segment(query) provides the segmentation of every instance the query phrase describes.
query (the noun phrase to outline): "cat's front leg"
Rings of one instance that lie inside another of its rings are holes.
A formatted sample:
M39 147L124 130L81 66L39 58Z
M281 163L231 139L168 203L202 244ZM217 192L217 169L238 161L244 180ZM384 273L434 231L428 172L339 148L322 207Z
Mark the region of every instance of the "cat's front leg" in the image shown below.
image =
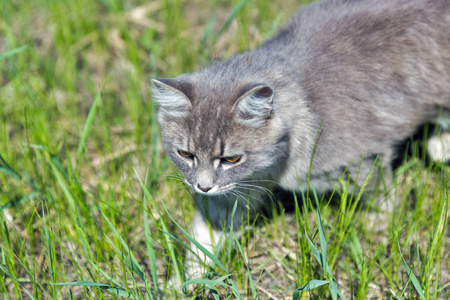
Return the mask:
M218 244L223 233L222 230L218 229L213 226L209 226L201 212L197 209L193 220L191 233L192 237L208 251L214 255L214 247ZM188 251L186 258L186 271L187 279L196 278L201 278L206 272L211 260L208 256L198 248L195 244L191 242L191 251Z
M234 202L230 201L230 197L226 195L221 195L209 196L197 194L196 197L197 210L194 217L191 234L194 239L204 247L208 251L214 254L214 248L220 241L224 231L228 231L232 221L234 229L239 229L241 225L241 219L242 210L239 204L233 219L232 218L232 211ZM198 278L203 276L211 261L194 243L190 243L192 252L188 251L186 267L187 276L191 278L195 277Z
M214 254L214 248L220 241L223 235L223 231L210 224L206 221L205 216L202 212L200 207L198 207L195 213L191 228L188 233L202 246L211 253ZM198 278L203 278L209 267L211 260L202 250L197 247L195 243L191 242L190 245L190 251L188 250L186 254L185 265L186 274L185 279L188 280ZM178 278L173 276L168 284L176 289L181 289L183 282L179 282Z
M232 226L233 230L238 237L240 236L242 224L253 217L258 211L258 209L263 202L262 200L252 201L243 198L244 192L240 191L242 193L240 198L228 194L209 196L197 194L196 197L197 210L194 218L191 232L194 239L214 255L214 249L219 243L224 241ZM186 269L188 277L202 277L209 265L211 261L194 243L190 243L192 252L188 252L187 258ZM233 208L237 200L236 210L233 216Z

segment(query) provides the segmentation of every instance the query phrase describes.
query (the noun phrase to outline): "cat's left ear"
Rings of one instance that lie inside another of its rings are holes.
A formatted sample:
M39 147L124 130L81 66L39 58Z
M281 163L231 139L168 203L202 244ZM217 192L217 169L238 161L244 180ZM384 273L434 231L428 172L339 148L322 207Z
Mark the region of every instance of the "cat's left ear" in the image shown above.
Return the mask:
M249 125L256 126L260 126L264 124L265 120L269 119L272 113L273 107L273 97L274 91L270 86L266 85L257 85L252 87L251 87L238 99L233 108L236 110L236 118L241 122Z
M153 87L152 92L155 103L159 106L158 114L161 116L165 116L173 118L179 118L187 116L191 108L191 102L189 98L192 93L192 85L187 81L177 78L164 78L160 79L152 79Z

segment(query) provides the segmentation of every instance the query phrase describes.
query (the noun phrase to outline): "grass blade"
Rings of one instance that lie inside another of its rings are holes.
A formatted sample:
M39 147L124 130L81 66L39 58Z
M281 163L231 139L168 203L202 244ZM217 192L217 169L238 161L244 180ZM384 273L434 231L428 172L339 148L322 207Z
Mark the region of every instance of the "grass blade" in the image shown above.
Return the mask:
M113 278L109 275L91 260L88 260L88 261L105 279L114 284L115 287L120 288L124 290L127 288L123 285L117 280Z
M196 255L195 251L192 251L191 247L190 247L184 243L179 239L170 233L166 231L159 228L157 229L160 231L171 238L179 243L185 248L193 253L198 259L197 253Z
M89 136L92 125L97 111L98 105L101 99L101 90L99 90L94 100L87 117L83 130L79 144L77 154L77 165L82 155L85 150L85 148L86 142Z
M143 211L144 225L145 241L147 249L148 257L150 264L152 280L155 288L157 289L158 294L157 274L156 257L155 252L153 246L153 239L148 220L148 214L147 212L146 197L144 193L143 200Z
M137 274L139 278L145 282L145 276L136 259L127 245L123 239L119 234L113 225L109 220L101 209L100 210L103 216L107 222L112 231L121 244L126 253L130 256L130 258L126 257L123 253L123 252L119 250L109 238L105 235L108 240L108 241L124 259L133 272Z
M106 284L99 283L88 281L80 281L78 282L68 282L58 283L54 283L51 285L58 286L74 286L91 287L104 287L108 288L111 287L110 285Z
M216 22L216 14L214 14L210 19L207 24L204 35L201 42L202 49L205 49L207 45L209 39L212 34L213 29Z
M50 156L46 151L48 161L49 161L50 165L59 185L60 185L61 188L69 203L72 208L77 214L77 220L79 219L77 205L76 206L76 201L74 197L67 184L63 174L60 171L56 165L54 160L52 160Z
M25 291L30 298L34 300L35 299L29 291L24 288L14 276L1 264L0 265L0 269L15 282Z
M286 297L289 292L295 285L295 283L291 284L287 291L286 291L284 296L283 299L284 300L285 300Z
M324 120L323 118L322 120L317 133L316 136L313 148L311 154L311 155L308 172L307 184L306 197L305 199L309 199L310 186L311 174L313 159L315 151L320 134L322 130L322 127Z
M407 273L415 289L418 293L421 299L425 300L425 297L422 289L419 282L414 274L407 264L403 257L404 256L401 256L403 264L404 264L405 268L407 271Z
M45 213L46 207L47 206L43 205L42 214L44 226L45 235L48 249L48 252L50 263L51 278L54 283L56 280L56 276L54 266L55 262L54 261L54 255L53 257L54 252L52 250L52 245L49 232L46 221ZM53 296L56 300L56 291L57 290L53 289Z
M337 283L334 279L334 277L330 285L329 286L330 291L331 293L332 299L337 299L338 295L338 287Z
M243 250L242 247L234 233L232 233L233 236L239 251L244 260L245 265L247 270L248 276L249 282L250 280L250 285L252 292L253 299L258 299L258 296L256 291L256 287L253 281L252 275L250 269L248 265L248 261L247 261Z
M328 274L331 274L331 270L327 262L325 260L325 265L322 265L323 259L322 260L322 255L309 238L305 231L305 235L309 245L311 251L319 263L324 269Z
M209 287L214 287L218 285L225 287L232 287L223 281L219 280L201 279L191 279L193 280L189 280L183 283L183 288L187 287L188 285L195 284L202 285L206 285ZM229 276L231 276L230 274Z
M177 223L169 213L163 202L162 203L164 208L166 212L169 217L173 222L182 232L195 246L207 256L215 263L227 274L229 274L228 272L216 256L215 256L203 246L198 242L187 232Z
M141 280L145 281L145 276L141 269L140 269L139 265L135 264L131 259L124 255L124 254L121 250L116 247L109 237L105 235L106 238L109 244L114 248L117 253L125 262L128 266Z
M317 217L319 236L320 245L321 253L321 257L322 261L321 265L323 266L328 265L327 262L327 242L325 237L322 223L322 219L321 217L319 204L317 194L315 189L313 187L313 193L315 197L317 207L316 211ZM332 276L331 271L329 268L324 268L328 273L331 277Z
M160 223L164 231L168 232L167 226L166 225L163 220L161 213L155 201L150 193L140 178L135 168L134 171L142 189L145 195L149 201L160 217ZM171 259L173 263L173 266L175 270L176 276L179 282L183 282L183 276L182 276L177 262L177 258L175 254L174 248L170 238L166 235L165 234L166 239L165 241L168 248L168 251L170 254Z
M422 300L424 300L426 299L422 288L418 280L412 271L409 267L404 258L401 252L401 250L399 242L397 240L398 244L398 248L400 255L401 258L408 275L408 276L414 287L417 292Z
M238 249L243 259L248 273L248 277L250 282L250 286L252 290L253 299L258 299L258 296L256 291L256 287L253 281L252 275L244 252L242 247L233 231L230 231L231 236L232 235ZM233 212L233 216L237 206L237 200L234 205Z
M293 300L295 300L299 299L299 296L301 292L309 291L313 289L317 288L326 284L329 284L329 281L317 280L311 280L303 286L294 290L293 296Z
M36 192L31 192L31 193L24 196L18 199L13 200L0 207L0 212L6 209L8 209L17 205L23 202L24 201L38 197L40 194Z
M22 175L21 175L12 168L0 154L0 172L1 172L16 179L22 180Z
M129 292L121 288L113 286L107 284L97 283L89 281L81 281L79 282L75 282L55 283L51 285L56 286L71 286L92 287L98 287L113 294L129 299L137 299Z
M28 45L24 45L24 46L7 51L1 54L0 55L0 60L1 60L14 55L18 53L23 51L24 50L28 47Z
M249 0L242 0L238 2L238 3L233 9L232 11L222 26L219 31L216 38L219 38L228 28L233 20L242 9L244 6L248 1Z
M362 184L355 200L353 205L356 205L360 200L364 191L369 183L370 178L372 177L374 168L376 165L379 158L379 156L377 156L372 164L371 168L370 168L366 178L365 179L364 183ZM359 168L358 170L358 177L359 175Z
M211 292L216 300L220 300L220 298L217 293L216 288L218 285L229 288L231 287L232 289L232 286L227 284L226 283L219 279L215 280L205 279L193 279L185 282L182 287L183 291L186 291L187 286L193 284L202 285L206 285L211 291ZM232 275L228 275L226 277L230 276Z

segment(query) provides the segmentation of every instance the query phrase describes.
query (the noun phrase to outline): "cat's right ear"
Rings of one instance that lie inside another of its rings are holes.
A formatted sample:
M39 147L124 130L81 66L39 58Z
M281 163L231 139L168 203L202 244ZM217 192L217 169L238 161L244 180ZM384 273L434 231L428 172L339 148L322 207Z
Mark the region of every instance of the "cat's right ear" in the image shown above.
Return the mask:
M193 86L188 82L182 80L171 78L164 78L160 79L152 79L153 86L152 91L153 98L155 102L159 107L158 114L164 116L171 118L181 118L187 116L191 108L191 102L188 96L191 92Z

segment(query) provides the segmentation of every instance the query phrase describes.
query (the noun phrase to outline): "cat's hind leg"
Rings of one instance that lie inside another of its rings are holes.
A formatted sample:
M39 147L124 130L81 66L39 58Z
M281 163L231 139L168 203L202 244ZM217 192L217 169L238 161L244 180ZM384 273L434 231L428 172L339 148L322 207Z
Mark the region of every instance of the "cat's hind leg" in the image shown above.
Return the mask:
M428 152L430 156L433 161L450 161L450 132L444 132L439 135L432 136L427 142Z
M436 121L437 128L438 128L437 132L429 139L427 143L428 153L430 157L433 161L450 161L450 109L444 109L440 114Z

